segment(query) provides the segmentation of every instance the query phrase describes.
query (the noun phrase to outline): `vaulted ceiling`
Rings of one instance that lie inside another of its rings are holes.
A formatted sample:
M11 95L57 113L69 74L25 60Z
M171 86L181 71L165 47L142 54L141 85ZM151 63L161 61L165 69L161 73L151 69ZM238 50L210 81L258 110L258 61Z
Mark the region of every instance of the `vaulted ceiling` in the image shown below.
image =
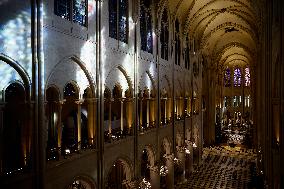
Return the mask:
M255 59L258 42L258 30L260 22L257 12L256 5L252 4L252 0L167 0L161 1L169 7L173 19L178 18L183 28L184 34L189 34L191 38L195 40L196 44L203 54L208 57L213 65L221 67L231 64L253 64Z

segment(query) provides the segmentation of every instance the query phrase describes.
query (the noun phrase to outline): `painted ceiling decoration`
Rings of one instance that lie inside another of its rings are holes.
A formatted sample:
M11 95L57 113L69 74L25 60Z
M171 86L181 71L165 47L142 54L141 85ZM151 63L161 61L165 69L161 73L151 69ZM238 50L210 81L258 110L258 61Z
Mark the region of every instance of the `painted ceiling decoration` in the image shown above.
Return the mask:
M254 64L259 37L258 34L258 29L260 28L260 24L257 7L253 0L160 0L158 7L160 12L165 7L169 7L169 14L173 20L178 19L184 35L194 40L197 47L208 58L211 63L211 66L222 67L238 62L244 65L250 65Z

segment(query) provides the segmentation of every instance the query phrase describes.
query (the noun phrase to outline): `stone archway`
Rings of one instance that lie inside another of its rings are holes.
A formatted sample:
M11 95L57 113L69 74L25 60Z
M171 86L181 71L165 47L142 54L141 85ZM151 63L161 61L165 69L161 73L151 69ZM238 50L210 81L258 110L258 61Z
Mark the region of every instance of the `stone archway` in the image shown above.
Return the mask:
M30 80L28 74L24 68L17 62L4 54L0 54L0 59L1 73L5 71L9 73L1 77L0 88L1 93L0 98L0 128L2 128L0 131L0 149L2 149L2 153L0 153L0 161L2 162L0 166L0 175L5 174L14 174L22 171L28 168L31 162L32 136L33 121L32 120L33 110L31 102Z
M76 176L73 180L66 188L67 189L95 189L97 188L95 183L92 178L88 177L90 176L81 175L80 176Z
M133 188L132 177L133 179L133 173L132 168L129 162L126 160L122 158L118 158L113 164L110 168L110 169L107 175L106 185L106 189L124 189Z

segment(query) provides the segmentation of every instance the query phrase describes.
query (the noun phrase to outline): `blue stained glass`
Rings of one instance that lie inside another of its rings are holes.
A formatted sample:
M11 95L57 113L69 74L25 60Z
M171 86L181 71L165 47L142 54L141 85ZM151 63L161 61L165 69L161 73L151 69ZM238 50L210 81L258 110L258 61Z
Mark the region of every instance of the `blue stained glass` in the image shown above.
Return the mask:
M224 78L224 86L226 87L230 87L231 85L231 73L229 68L228 67L225 71Z
M117 39L117 0L109 0L109 36L112 38Z
M70 1L66 0L55 0L54 3L54 12L56 15L66 19L70 19Z
M140 27L141 45L141 49L150 53L152 53L153 49L152 29L152 25L150 3L147 1L141 1L140 22Z
M241 85L241 72L240 68L236 68L234 71L234 86L236 87L240 87Z
M250 71L248 67L246 68L245 69L245 85L246 87L250 86Z
M74 22L78 23L83 26L86 26L87 16L87 1L85 0L74 0L73 3L73 18Z
M128 1L126 0L120 0L119 7L119 40L126 43L128 42Z

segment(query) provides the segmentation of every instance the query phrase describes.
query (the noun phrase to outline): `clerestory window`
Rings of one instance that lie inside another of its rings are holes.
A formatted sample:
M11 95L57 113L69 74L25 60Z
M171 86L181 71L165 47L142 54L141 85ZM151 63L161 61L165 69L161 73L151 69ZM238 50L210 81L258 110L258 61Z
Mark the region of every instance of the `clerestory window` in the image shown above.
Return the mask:
M58 16L76 23L83 26L87 26L87 16L88 12L87 7L87 0L55 0L54 3L54 14Z
M128 43L128 0L109 0L109 37L116 39L125 43Z

